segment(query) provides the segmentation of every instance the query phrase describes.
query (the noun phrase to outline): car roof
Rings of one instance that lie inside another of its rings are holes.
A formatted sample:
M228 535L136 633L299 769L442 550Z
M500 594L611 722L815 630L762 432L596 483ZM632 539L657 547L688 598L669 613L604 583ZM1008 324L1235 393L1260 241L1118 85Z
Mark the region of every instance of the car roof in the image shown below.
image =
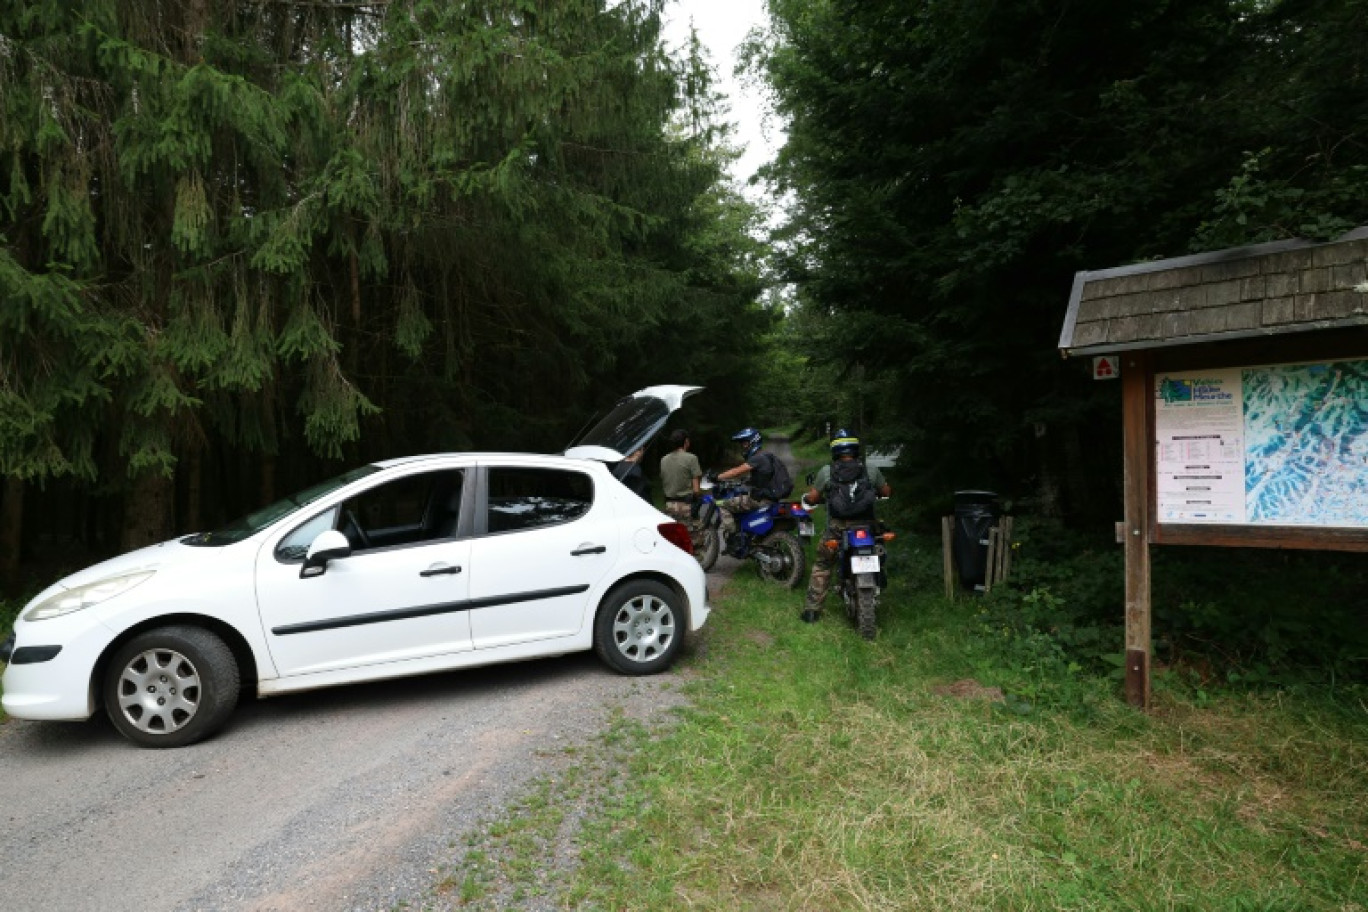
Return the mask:
M508 461L541 461L557 465L583 465L587 461L557 454L544 454L527 452L489 451L455 451L453 452L422 454L375 461L370 463L380 469L387 469L425 462L454 461L473 463Z

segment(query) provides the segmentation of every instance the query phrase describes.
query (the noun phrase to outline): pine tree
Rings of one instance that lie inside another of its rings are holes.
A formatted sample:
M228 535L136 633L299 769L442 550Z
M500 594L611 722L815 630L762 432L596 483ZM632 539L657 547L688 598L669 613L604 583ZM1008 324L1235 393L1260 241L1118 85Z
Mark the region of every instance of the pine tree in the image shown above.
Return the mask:
M1207 0L1085 4L1025 2L908 4L897 0L772 0L774 27L754 53L792 123L773 175L796 196L787 272L809 317L810 356L852 385L858 369L878 392L869 419L884 440L901 443L927 488L921 497L946 496L957 487L999 487L1100 527L1118 508L1115 467L1119 462L1115 388L1092 382L1078 363L1061 364L1055 350L1074 272L1277 237L1329 237L1366 219L1368 16L1362 3L1345 0Z
M163 538L177 525L259 505L282 484L303 484L343 461L466 446L554 448L591 404L624 391L623 379L706 381L652 373L699 362L671 342L702 325L718 331L689 339L731 352L747 338L725 327L763 325L754 261L743 207L722 186L724 154L706 130L679 130L688 67L661 49L659 0L537 0L208 3L151 6L132 0L20 0L0 10L0 460L7 509L19 499L14 482L62 480L122 511L120 539L126 547Z

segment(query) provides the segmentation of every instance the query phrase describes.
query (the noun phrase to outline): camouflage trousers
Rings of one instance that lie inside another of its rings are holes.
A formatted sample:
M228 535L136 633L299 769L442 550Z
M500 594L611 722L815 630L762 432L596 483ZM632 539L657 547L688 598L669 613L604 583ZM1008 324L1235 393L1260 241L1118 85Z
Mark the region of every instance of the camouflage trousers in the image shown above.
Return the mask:
M692 517L692 507L690 502L686 501L680 501L666 500L663 510L667 515L679 522L686 524L692 528L695 523Z
M819 610L828 592L837 560L838 548L826 546L828 542L839 542L840 535L852 524L848 521L828 517L826 531L817 539L813 564L805 601L805 610Z
M764 505L773 502L767 499L757 498L748 493L729 498L716 502L721 511L721 524L724 531L729 536L738 530L735 514L748 512L759 508Z

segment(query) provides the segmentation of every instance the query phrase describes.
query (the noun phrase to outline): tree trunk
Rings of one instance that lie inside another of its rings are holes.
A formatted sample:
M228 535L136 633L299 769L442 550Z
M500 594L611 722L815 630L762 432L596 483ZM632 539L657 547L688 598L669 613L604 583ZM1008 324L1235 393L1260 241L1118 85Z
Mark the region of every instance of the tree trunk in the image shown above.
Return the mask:
M1043 516L1057 518L1061 515L1060 502L1060 487L1055 464L1048 437L1048 427L1043 423L1036 423L1034 430L1038 471L1037 494L1039 511Z
M0 587L6 592L13 592L18 588L23 522L24 485L21 480L7 476L4 481L3 493L0 497Z
M135 479L125 499L121 548L126 551L157 543L171 537L173 529L174 485L173 480L155 473L144 473Z
M355 239L356 231L352 228L353 249L349 257L349 266L351 309L351 329L349 341L345 348L345 352L348 380L355 384L359 368L361 337L361 320L362 310L358 255L355 248Z
M1067 425L1058 429L1062 439L1065 484L1067 489L1066 513L1071 516L1089 516L1099 506L1097 493L1091 486L1094 477L1086 463L1081 436L1082 430L1078 425ZM1113 505L1105 505L1104 510L1114 513L1117 507Z
M264 506L274 502L277 498L276 493L276 474L277 460L275 455L267 453L262 456L260 467L258 502L254 507Z
M201 450L195 450L187 455L186 480L185 525L188 530L199 531L204 529L202 511L203 473L203 454Z

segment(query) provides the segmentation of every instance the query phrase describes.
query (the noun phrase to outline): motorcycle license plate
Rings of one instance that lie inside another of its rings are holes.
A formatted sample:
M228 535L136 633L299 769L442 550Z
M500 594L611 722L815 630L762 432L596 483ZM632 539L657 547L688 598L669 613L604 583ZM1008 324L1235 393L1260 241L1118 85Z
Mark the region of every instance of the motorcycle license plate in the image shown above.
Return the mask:
M799 520L799 533L803 536L812 536L815 534L814 523L810 520Z
M851 571L854 573L875 573L879 572L879 557L876 555L855 555L851 557Z

